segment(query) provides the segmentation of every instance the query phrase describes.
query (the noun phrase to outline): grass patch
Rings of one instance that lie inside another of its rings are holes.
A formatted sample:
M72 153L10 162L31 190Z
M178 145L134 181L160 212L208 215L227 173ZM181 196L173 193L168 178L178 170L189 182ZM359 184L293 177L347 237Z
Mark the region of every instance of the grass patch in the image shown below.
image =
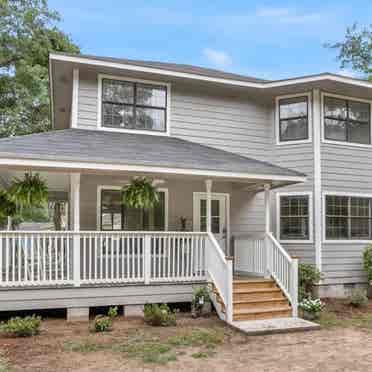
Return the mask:
M186 346L204 346L209 349L215 348L215 347L223 342L224 338L224 334L222 330L214 329L206 329L198 328L196 329L192 329L191 332L180 335L169 337L167 341L170 345L177 347Z
M86 341L78 342L80 341L68 341L63 344L63 348L65 351L74 352L86 353L93 352L103 349L103 345L100 345Z
M323 311L318 321L322 328L345 327L353 327L363 329L367 329L372 330L372 313L364 313L351 315L348 317L344 317L339 315L334 312L328 311Z
M192 357L196 359L204 359L208 358L216 353L212 352L209 351L209 352L200 351L198 352L194 352L196 353L191 354Z
M2 357L0 357L0 372L10 372L11 370L9 362L6 358Z

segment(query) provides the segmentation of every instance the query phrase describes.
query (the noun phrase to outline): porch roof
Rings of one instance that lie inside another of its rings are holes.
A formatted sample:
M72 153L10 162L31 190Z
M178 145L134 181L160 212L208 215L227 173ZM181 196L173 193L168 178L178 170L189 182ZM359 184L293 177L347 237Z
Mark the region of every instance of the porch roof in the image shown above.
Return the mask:
M156 173L167 173L190 174L227 177L259 179L295 182L302 182L307 178L304 174L263 161L254 159L174 137L112 132L97 130L68 129L0 139L0 165L55 167L70 169L97 169L139 171L152 171Z

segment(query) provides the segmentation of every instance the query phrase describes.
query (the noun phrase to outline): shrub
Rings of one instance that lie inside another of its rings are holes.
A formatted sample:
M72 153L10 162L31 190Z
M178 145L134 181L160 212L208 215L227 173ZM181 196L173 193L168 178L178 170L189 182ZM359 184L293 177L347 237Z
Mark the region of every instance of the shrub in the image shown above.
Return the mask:
M192 300L192 311L193 315L198 316L202 313L203 309L206 305L211 303L211 299L210 298L209 293L206 287L198 287L194 292Z
M370 244L371 245L367 245L363 253L363 266L367 274L368 280L371 286L372 284L372 245Z
M361 288L356 288L352 290L350 297L350 304L354 306L354 307L358 307L367 306L368 302L367 291Z
M105 332L111 330L112 324L112 320L109 316L101 315L97 315L94 320L94 331L97 332Z
M301 301L306 298L311 298L312 293L314 285L322 279L322 274L314 265L308 264L300 264L299 267L298 279L299 281L299 300Z
M18 337L28 337L36 335L40 332L41 321L41 317L38 317L34 315L33 316L19 317L15 317L10 319L6 322L0 325L0 330L3 332L14 335Z
M108 311L108 318L109 316L112 320L117 317L118 313L118 307L116 306L114 307L110 307Z
M323 308L323 304L320 299L303 299L299 304L299 308L300 308L304 311L309 312L307 313L317 314L321 312Z
M144 308L144 318L145 322L153 326L172 326L176 325L176 313L171 311L166 304L157 305L159 304L146 304Z

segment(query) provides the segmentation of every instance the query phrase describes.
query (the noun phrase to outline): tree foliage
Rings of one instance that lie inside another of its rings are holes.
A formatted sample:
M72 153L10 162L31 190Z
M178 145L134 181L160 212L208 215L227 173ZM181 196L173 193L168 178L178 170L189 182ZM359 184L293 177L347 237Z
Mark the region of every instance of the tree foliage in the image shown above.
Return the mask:
M363 74L368 79L372 81L372 24L364 27L359 27L356 23L352 26L347 28L344 41L333 44L326 44L327 47L338 50L338 60L340 60L342 68L350 67L355 71Z
M48 54L53 51L62 52L78 53L79 49L71 40L69 36L57 28L60 18L58 13L48 8L47 0L0 0L0 136L9 136L26 134L48 130L50 126L50 116L48 66Z

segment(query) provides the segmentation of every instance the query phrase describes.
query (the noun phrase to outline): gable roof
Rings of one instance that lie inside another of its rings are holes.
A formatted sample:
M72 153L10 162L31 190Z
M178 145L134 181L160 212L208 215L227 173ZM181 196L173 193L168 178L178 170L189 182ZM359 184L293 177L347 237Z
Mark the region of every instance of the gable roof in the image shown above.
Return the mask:
M172 169L180 173L184 170L193 171L201 175L214 173L232 177L238 175L253 178L288 180L299 182L304 181L306 176L304 174L261 161L174 137L100 131L99 130L65 129L17 137L13 137L0 139L0 165L2 159L40 159L51 162L77 162L86 164L86 168L90 169L89 164L97 164L106 165L109 170L111 165L134 166L144 166L150 169Z

